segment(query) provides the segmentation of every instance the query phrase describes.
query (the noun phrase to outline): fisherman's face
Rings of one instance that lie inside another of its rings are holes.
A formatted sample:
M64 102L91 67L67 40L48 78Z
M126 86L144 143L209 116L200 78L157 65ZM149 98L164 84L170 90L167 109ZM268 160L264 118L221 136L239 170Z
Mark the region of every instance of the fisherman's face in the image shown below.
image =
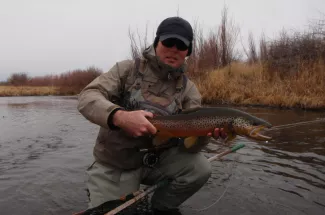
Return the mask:
M188 48L185 43L184 44L181 40L174 38L170 38L163 41L159 41L156 48L156 55L159 57L162 62L176 68L180 67L184 62L188 52Z

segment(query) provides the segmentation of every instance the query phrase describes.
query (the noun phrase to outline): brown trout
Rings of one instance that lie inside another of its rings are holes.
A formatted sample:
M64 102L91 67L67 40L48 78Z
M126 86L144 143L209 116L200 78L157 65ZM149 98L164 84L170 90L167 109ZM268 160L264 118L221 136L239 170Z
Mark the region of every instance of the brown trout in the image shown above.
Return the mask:
M227 134L226 143L234 139L237 135L258 140L264 141L272 139L271 137L265 136L260 133L259 132L266 128L271 128L272 126L269 122L242 111L233 108L219 107L203 107L199 108L195 108L186 110L177 115L161 116L157 116L148 120L156 127L157 131L154 141L154 145L160 145L169 139L174 137L185 138L185 147L189 148L194 145L198 136L206 136L209 132L213 132L215 128L223 128Z

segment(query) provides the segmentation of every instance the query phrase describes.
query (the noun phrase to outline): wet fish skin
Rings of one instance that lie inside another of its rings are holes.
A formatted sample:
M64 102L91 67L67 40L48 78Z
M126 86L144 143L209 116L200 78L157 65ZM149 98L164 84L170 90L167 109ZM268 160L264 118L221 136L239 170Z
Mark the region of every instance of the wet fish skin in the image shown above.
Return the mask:
M167 116L157 116L149 120L157 129L156 138L161 141L155 141L155 145L159 145L164 141L172 137L191 137L191 145L195 139L192 137L206 136L209 132L213 132L215 128L223 128L227 134L228 138L226 141L227 142L233 139L238 135L243 136L257 140L270 140L271 138L258 133L265 128L271 128L272 124L260 118L254 116L246 112L238 110L239 109L220 107L199 107L201 108L189 109L179 114Z

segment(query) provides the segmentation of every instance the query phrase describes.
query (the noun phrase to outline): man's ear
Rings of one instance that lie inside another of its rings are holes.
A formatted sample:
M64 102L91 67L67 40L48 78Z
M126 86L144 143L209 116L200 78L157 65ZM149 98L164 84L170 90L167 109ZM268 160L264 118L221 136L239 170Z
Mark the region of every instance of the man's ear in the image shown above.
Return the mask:
M192 52L192 41L189 46L187 56L190 56Z
M153 43L154 47L155 48L156 48L158 44L159 40L159 37L156 36L154 40L154 45Z

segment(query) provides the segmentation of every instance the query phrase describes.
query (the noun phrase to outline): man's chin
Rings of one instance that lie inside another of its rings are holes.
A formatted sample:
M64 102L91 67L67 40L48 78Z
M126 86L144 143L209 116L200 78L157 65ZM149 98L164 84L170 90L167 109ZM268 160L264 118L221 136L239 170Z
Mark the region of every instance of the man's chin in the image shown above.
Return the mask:
M164 63L174 68L179 68L179 67L178 63L177 63L173 61L171 62L172 61L168 61L164 62Z

